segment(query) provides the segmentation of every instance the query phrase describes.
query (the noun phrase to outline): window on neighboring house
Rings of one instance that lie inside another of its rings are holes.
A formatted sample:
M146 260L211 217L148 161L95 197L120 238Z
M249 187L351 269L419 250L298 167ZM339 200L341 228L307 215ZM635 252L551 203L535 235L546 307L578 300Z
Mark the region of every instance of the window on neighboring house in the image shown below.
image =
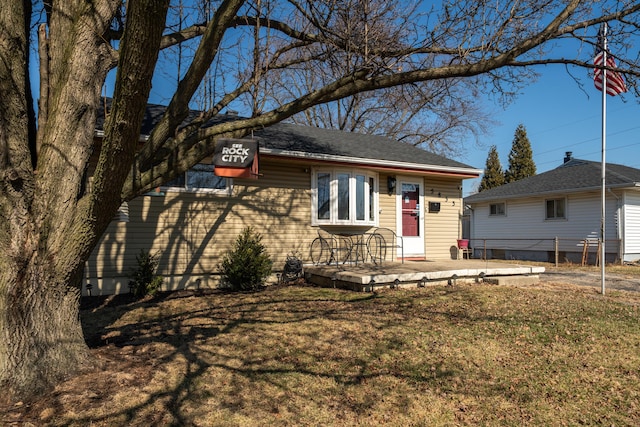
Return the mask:
M168 190L177 191L206 192L225 194L229 193L231 185L231 180L227 178L217 176L213 173L214 165L200 163L195 165L185 173L166 183L163 187Z
M550 199L546 200L546 219L566 219L566 213L565 204L566 202L564 198L557 199Z
M490 215L493 216L504 216L506 213L506 208L505 203L497 203L493 204L490 204Z
M370 173L355 170L333 169L319 169L314 171L312 183L312 211L313 215L312 224L369 225L375 225L377 220L377 200L378 196L377 175Z

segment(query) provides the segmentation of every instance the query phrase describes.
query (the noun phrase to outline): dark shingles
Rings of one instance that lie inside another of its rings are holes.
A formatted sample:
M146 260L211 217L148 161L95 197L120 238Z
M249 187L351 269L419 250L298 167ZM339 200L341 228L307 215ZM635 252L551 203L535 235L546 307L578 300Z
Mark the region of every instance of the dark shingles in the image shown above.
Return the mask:
M260 139L265 148L358 158L394 161L417 164L423 164L463 168L473 168L470 166L395 140L381 136L371 135L283 123L279 123L268 128L255 131L255 136Z
M598 162L573 159L552 170L511 183L487 190L465 198L465 203L472 203L504 199L517 198L544 194L577 192L598 189L601 185L601 164ZM640 182L640 170L622 165L607 163L606 168L606 186L610 188L615 187L621 187L634 186L636 182Z
M383 136L369 135L283 123L279 123L267 128L259 129L253 132L254 137L259 139L261 147L269 149L362 159L390 161L412 164L469 169L469 173L474 173L476 169L470 166L431 152ZM149 135L164 113L167 107L161 105L149 104L142 124L141 135ZM104 115L100 108L96 125L96 130L102 130L104 122ZM212 123L237 119L236 117L220 115L213 119ZM192 111L188 121L199 113ZM108 108L111 100L106 99Z

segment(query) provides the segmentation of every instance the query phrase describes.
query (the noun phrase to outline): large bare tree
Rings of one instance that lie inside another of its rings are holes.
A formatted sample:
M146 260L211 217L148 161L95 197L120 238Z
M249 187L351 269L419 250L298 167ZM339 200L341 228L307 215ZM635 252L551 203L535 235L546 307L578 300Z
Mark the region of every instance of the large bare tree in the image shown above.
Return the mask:
M345 0L221 0L208 2L206 21L187 23L187 12L169 13L170 0L50 0L38 1L0 0L0 248L0 386L25 397L88 365L88 354L78 317L81 273L83 266L120 204L178 175L212 152L220 137L242 137L255 128L272 125L312 107L370 91L428 83L426 88L445 88L461 79L507 95L516 83L529 81L532 67L538 64L567 64L589 70L598 24L610 21L620 71L625 72L630 88L637 93L636 78L640 73L637 51L631 51L640 29L640 3L628 1L530 0L510 1L445 0L426 9L408 7L394 12L412 25L408 31L397 31L398 19L381 28L345 31L339 22ZM160 52L182 43L194 53L183 61L177 85L169 89L167 111L143 146L139 147L139 132ZM263 95L270 73L295 81L299 63L315 64L319 70L349 56L348 65L330 79L319 79L286 102L275 104ZM94 126L105 79L116 69L112 103L99 147L94 143ZM217 74L210 88L208 110L187 126L181 125L188 116L189 106L207 73ZM203 126L208 119L247 96L255 113L231 123ZM100 152L90 188L86 184L86 173L94 148ZM566 57L557 53L556 44L575 41L576 56ZM37 109L33 106L32 85L37 87ZM38 61L30 61L30 52L38 53ZM203 0L181 1L183 7ZM170 17L181 16L180 26Z
M464 153L470 140L479 143L480 136L486 134L495 122L491 116L491 110L482 105L479 94L482 88L477 79L452 78L432 80L359 93L332 102L313 106L287 120L298 124L385 136L424 148L430 151L451 156ZM319 57L323 60L297 61L297 66L272 72L267 78L261 99L279 106L299 97L310 89L327 84L351 70L380 59L369 55L369 51L379 46L397 49L407 45L407 36L416 31L416 23L431 11L418 8L419 3L412 4L401 0L345 0L336 5L330 24L331 30L343 39L345 48L327 55L324 46L313 44L306 47L307 58ZM392 57L385 60L383 66L395 71L403 69L404 57ZM289 55L300 58L300 48Z

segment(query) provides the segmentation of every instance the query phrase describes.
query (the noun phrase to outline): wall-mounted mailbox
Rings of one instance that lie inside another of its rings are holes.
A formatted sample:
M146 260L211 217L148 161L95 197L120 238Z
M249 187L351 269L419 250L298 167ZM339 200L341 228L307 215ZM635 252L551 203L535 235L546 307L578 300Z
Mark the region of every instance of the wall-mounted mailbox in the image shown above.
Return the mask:
M431 213L435 213L440 212L441 207L441 203L439 202L429 202L429 212Z

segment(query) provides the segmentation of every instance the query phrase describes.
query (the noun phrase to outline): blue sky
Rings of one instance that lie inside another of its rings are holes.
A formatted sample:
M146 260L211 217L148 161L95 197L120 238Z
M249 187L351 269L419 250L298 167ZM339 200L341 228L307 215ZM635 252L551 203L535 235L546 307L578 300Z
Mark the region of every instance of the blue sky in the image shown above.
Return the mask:
M488 99L483 103L492 113L496 124L489 133L480 138L480 147L472 142L467 145L465 154L452 158L479 169L484 169L490 145L496 145L503 169L508 168L508 157L516 129L520 123L524 125L533 150L533 158L539 174L561 165L566 151L571 151L574 158L597 161L601 161L602 134L602 103L601 92L594 87L589 71L583 68L573 68L570 75L562 64L536 69L540 77L522 90L515 100L505 109ZM607 128L606 151L607 163L615 163L640 168L640 103L629 92L621 96L607 96ZM149 101L166 105L168 93L162 86L154 86ZM481 180L465 180L463 187L463 196L471 195ZM573 78L580 78L580 84Z
M521 123L526 127L538 173L553 169L562 163L566 151L572 151L575 158L597 161L601 161L601 93L595 88L588 69L574 67L570 70L574 77L569 74L563 65L550 65L536 69L540 77L520 91L520 95L505 110L487 98L484 104L497 123L488 134L480 138L481 148L473 142L468 142L465 155L451 157L479 169L484 169L489 147L496 144L503 170L508 167L508 156L517 126ZM640 103L629 93L623 96L607 97L607 162L640 168ZM581 45L574 40L553 41L553 57L561 56L570 59L592 59L593 48L587 45ZM157 73L149 102L167 104L173 92L162 80L168 76ZM481 179L465 180L463 187L463 196L471 194ZM639 42L626 54L633 58L638 52ZM107 93L111 93L113 76L107 82ZM596 29L590 28L586 32L595 36ZM615 50L615 46L610 46L615 54L624 54ZM579 78L580 84L573 78Z
M539 174L559 166L562 162L566 151L572 151L574 158L597 161L601 161L602 105L601 94L589 79L586 70L572 70L573 74L582 78L582 89L562 66L550 66L539 70L541 77L522 91L520 96L504 110L487 101L487 107L496 112L495 119L499 122L490 134L481 138L484 148L469 148L467 154L458 160L480 169L484 169L490 145L496 145L503 169L508 168L508 157L517 126L521 123L525 126L532 147L533 157ZM607 163L615 163L640 168L640 104L631 94L627 93L623 96L607 96L607 118L606 157ZM480 180L465 180L463 195L470 195Z

